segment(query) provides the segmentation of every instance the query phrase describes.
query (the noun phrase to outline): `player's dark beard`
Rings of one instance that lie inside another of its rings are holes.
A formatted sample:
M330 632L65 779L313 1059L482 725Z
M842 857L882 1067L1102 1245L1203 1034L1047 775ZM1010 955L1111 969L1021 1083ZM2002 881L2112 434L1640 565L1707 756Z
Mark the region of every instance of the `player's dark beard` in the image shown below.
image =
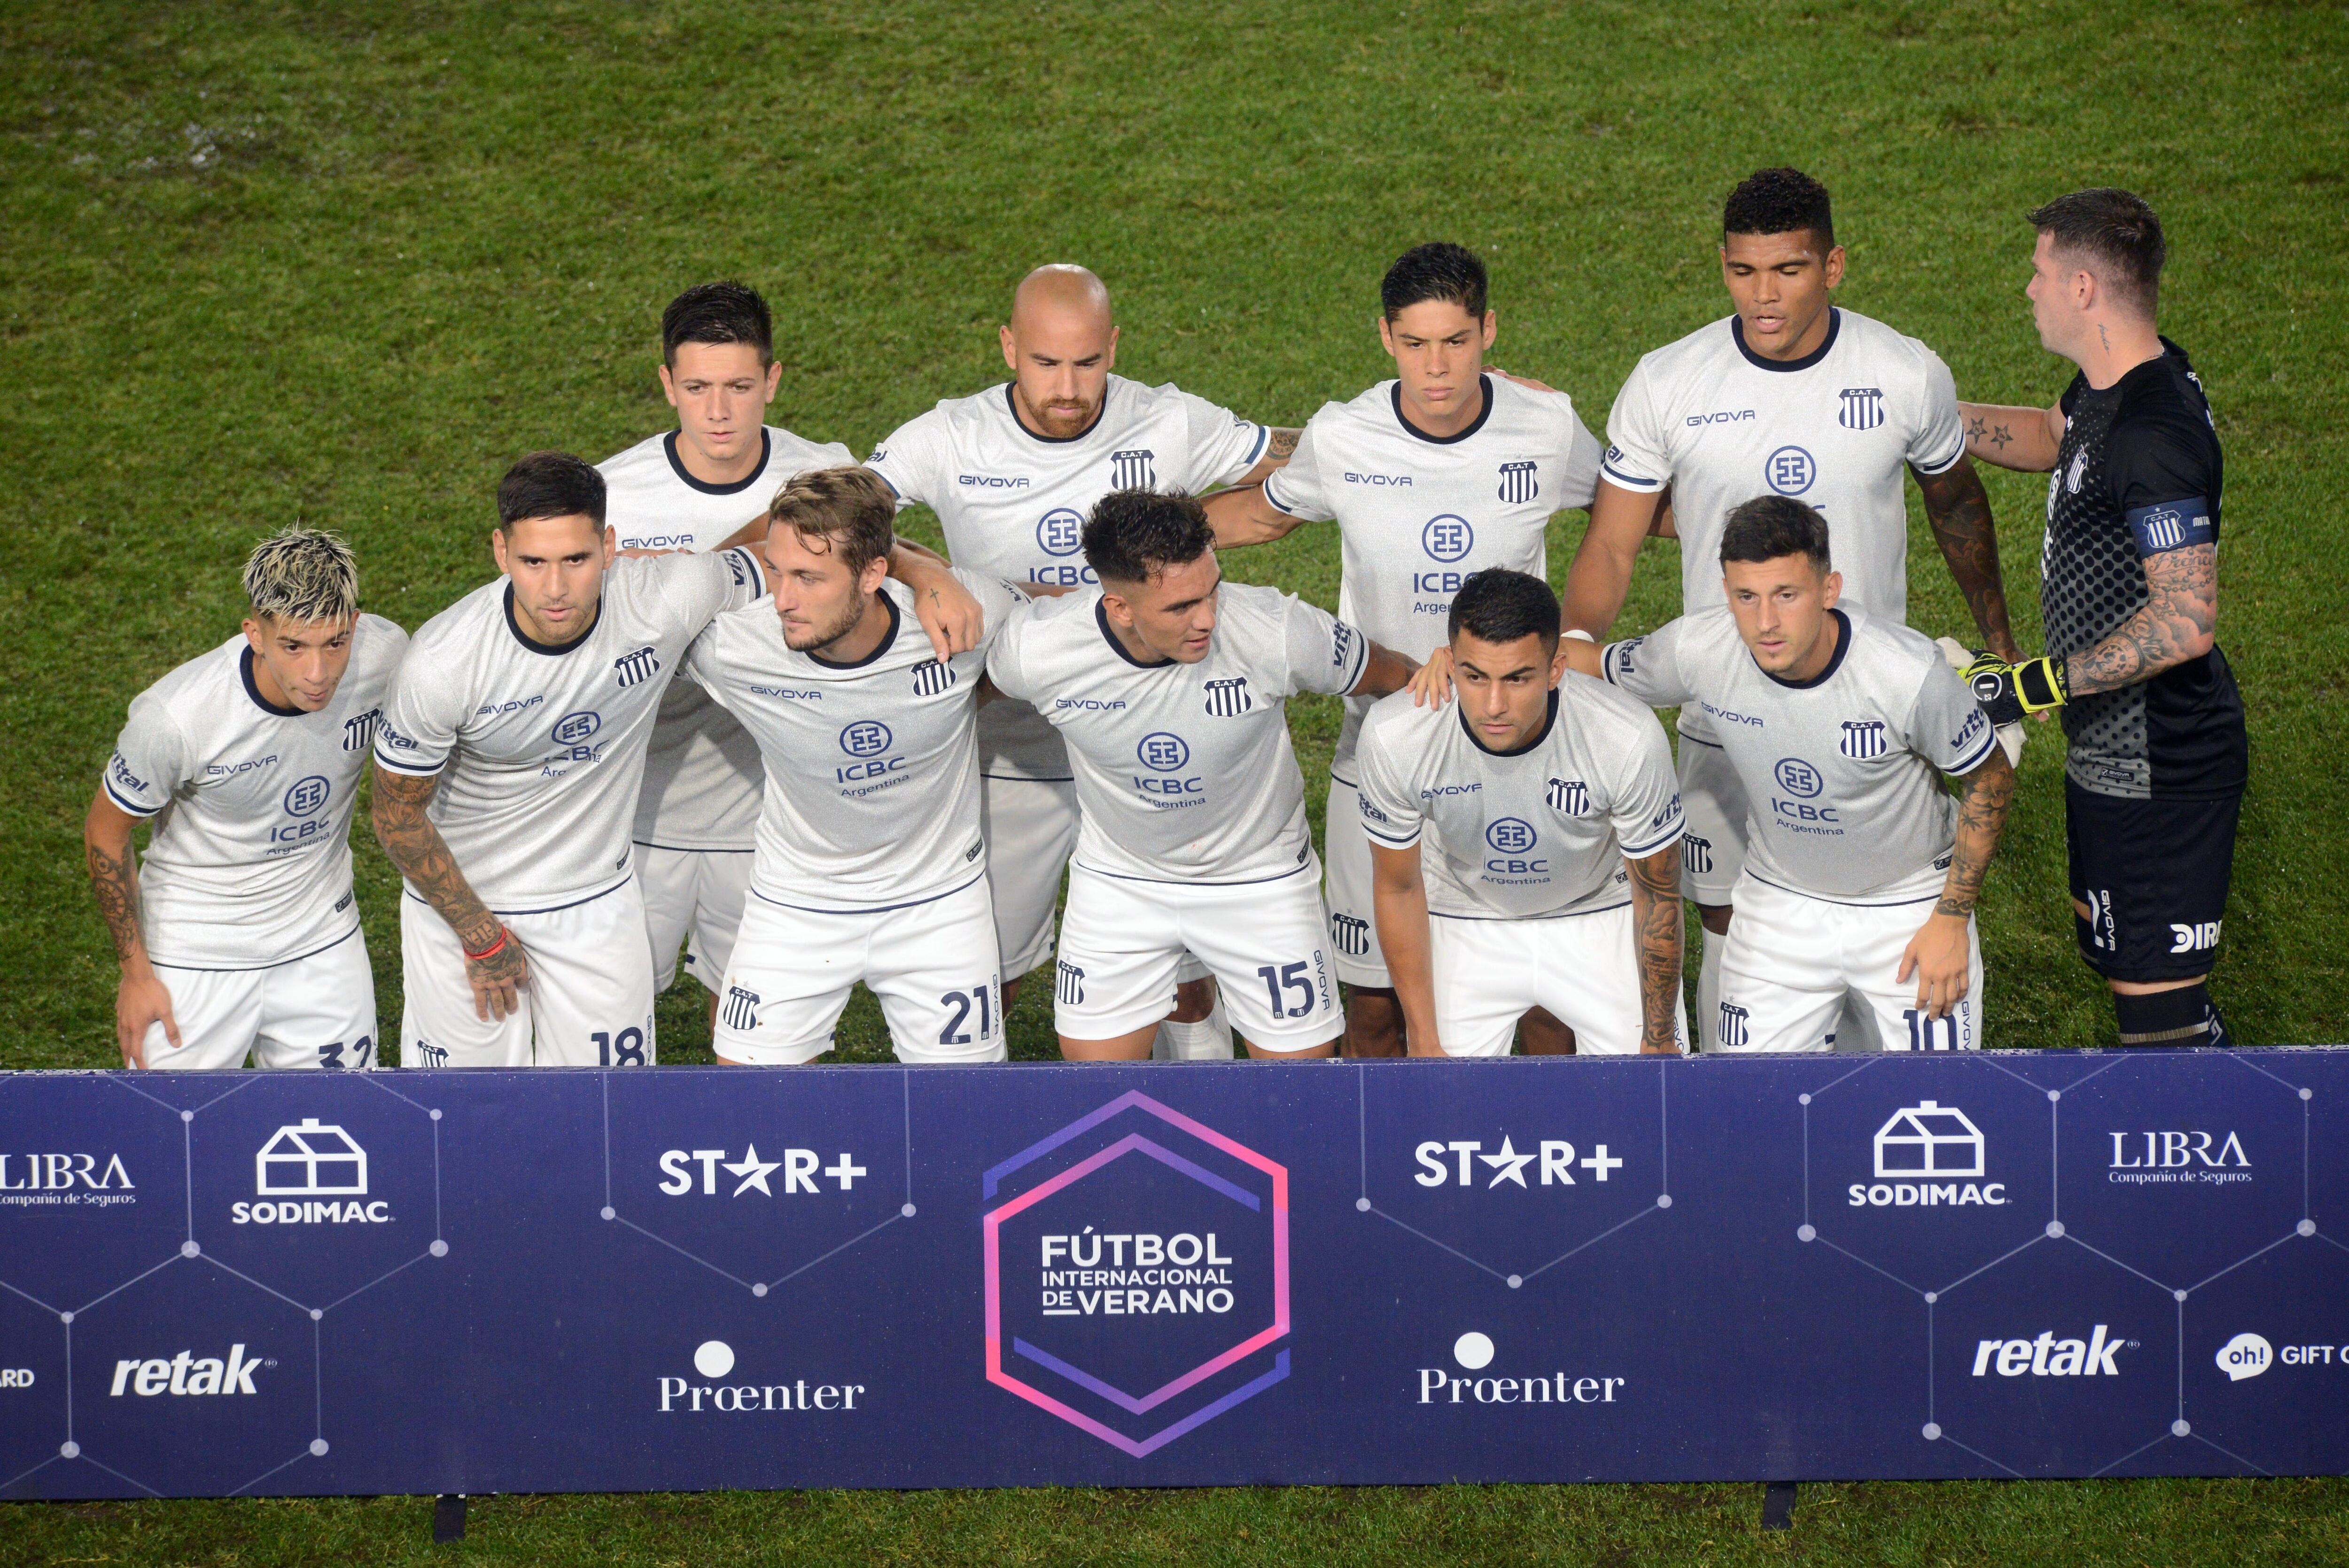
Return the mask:
M786 644L792 651L814 654L822 657L834 645L855 630L863 618L867 602L862 595L851 600L833 624L803 640L795 640L787 634Z
M1066 439L1085 432L1098 419L1102 406L1099 400L1085 404L1074 414L1055 411L1049 407L1040 408L1028 402L1023 394L1020 399L1023 410L1041 434L1058 439Z

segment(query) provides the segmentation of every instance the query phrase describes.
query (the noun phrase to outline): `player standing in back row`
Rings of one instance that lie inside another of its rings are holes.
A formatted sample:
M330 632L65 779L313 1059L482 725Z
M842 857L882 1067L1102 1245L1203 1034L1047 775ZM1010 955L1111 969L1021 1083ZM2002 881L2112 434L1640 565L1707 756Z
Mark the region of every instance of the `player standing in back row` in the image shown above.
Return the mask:
M847 447L811 442L761 420L779 387L782 367L772 359L771 314L758 292L738 282L717 282L688 289L663 312L661 386L678 418L678 428L634 445L597 465L606 484L606 518L621 552L709 551L761 515L779 486L797 473L854 463ZM753 857L762 774L758 748L735 719L689 680L667 690L649 741L633 834L647 913L657 994L669 987L684 944L687 966L716 997L741 916Z
M1236 490L1206 501L1220 545L1228 547L1280 538L1306 521L1336 521L1343 539L1340 616L1408 657L1425 659L1446 643L1453 594L1473 573L1495 566L1545 575L1547 522L1557 511L1590 505L1601 454L1567 395L1486 371L1484 357L1497 333L1485 264L1458 244L1429 243L1409 250L1381 281L1380 336L1398 373L1346 403L1328 403L1312 417L1289 464L1257 490ZM1351 988L1346 1048L1352 1055L1401 1056L1404 1047L1403 1016L1377 938L1370 843L1357 806L1356 747L1371 698L1350 698L1333 758L1327 822L1329 899L1339 973Z
M243 581L251 608L241 635L175 669L136 698L89 811L84 834L93 882L121 964L116 1036L128 1067L222 1070L253 1058L260 1068L374 1068L377 1030L372 973L355 902L348 828L378 717L409 639L395 623L358 613L357 565L348 546L330 534L294 529L264 541L247 562ZM132 858L132 830L140 820L155 824L142 869Z
M1796 170L1770 168L1748 177L1726 199L1720 259L1734 313L1642 357L1617 396L1589 528L1569 572L1564 606L1568 635L1603 640L1620 610L1638 552L1668 490L1681 541L1684 614L1723 603L1718 550L1728 511L1759 494L1796 498L1826 518L1846 602L1892 625L1906 623L1908 528L1902 472L1915 476L1934 535L1989 646L2007 657L2020 656L2011 634L1988 498L1969 462L1951 372L1925 344L1829 302L1846 270L1825 187ZM1710 1035L1718 1019L1720 938L1730 929L1733 888L1745 862L1748 799L1722 751L1718 728L1696 708L1680 715L1680 773L1688 823L1682 873L1708 935L1700 969L1700 1027Z
M1036 268L1019 284L999 341L1012 380L966 397L946 400L902 426L873 451L867 465L891 485L902 504L926 504L938 515L952 562L988 576L1065 588L1091 587L1097 580L1081 555L1083 521L1102 496L1126 488L1202 491L1219 485L1252 485L1280 466L1295 445L1297 431L1269 428L1169 385L1150 387L1112 374L1119 337L1107 289L1084 267L1058 264ZM1021 977L1051 956L1054 903L1078 833L1077 792L1064 743L1028 703L1003 700L981 711L978 728L985 832L1008 1005ZM1174 1012L1159 1043L1162 1056L1229 1057L1229 1029L1209 1011L1216 998L1204 965L1187 961Z
M2043 346L2080 367L2056 404L2045 409L1964 404L1969 448L1984 460L2023 471L2051 471L2043 564L2043 624L2050 655L2013 668L1994 660L1974 665L1975 690L1998 720L2061 705L2067 740L2066 799L2071 886L2080 954L2111 986L2122 1045L2224 1045L2231 1042L2205 984L2217 954L2249 762L2243 708L2228 661L2214 641L2223 461L2212 412L2186 352L2157 332L2157 303L2166 244L2158 215L2137 196L2101 188L2061 197L2028 215L2037 232L2029 296Z

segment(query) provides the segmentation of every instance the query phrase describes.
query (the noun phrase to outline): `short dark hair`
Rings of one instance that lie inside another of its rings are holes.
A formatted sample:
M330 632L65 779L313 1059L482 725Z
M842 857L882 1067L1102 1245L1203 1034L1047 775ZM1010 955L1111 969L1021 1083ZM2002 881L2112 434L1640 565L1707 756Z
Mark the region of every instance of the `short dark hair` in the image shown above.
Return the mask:
M1780 167L1756 170L1733 189L1725 200L1723 222L1724 242L1732 234L1768 235L1806 230L1815 233L1822 253L1835 247L1829 191L1818 181L1793 168Z
M1212 549L1216 539L1204 507L1196 498L1184 491L1159 492L1140 489L1113 491L1097 501L1081 531L1084 560L1102 581L1141 584L1169 566L1189 564Z
M1449 614L1448 634L1454 639L1464 633L1481 641L1495 645L1514 642L1528 635L1540 635L1545 652L1554 654L1562 632L1559 601L1547 582L1536 575L1496 566L1471 573L1456 591Z
M1816 510L1793 498L1772 494L1754 498L1729 511L1725 522L1720 550L1721 562L1762 562L1797 553L1807 555L1823 574L1832 569L1827 521Z
M673 369L678 346L685 343L719 344L742 343L757 348L762 366L772 363L772 330L770 308L757 290L743 283L729 280L698 284L678 295L662 314L663 361Z
M531 519L578 515L588 516L600 529L605 525L606 491L604 478L596 469L574 454L543 449L525 455L511 467L498 486L497 500L500 530L509 530L516 522Z
M2149 204L2134 193L2116 188L2093 188L2061 196L2032 211L2026 217L2037 232L2053 237L2055 248L2095 263L2090 268L2118 300L2150 319L2157 310L2159 275L2166 258L2166 243L2160 221Z
M1454 303L1481 322L1488 308L1488 275L1483 262L1466 247L1448 242L1428 242L1412 248L1395 261L1383 276L1380 289L1383 315L1391 323L1411 305L1431 300Z
M854 575L860 574L870 562L887 556L895 542L895 493L877 473L859 465L805 471L787 481L773 497L768 513L770 524L789 526L812 549L822 541L818 553L836 553Z

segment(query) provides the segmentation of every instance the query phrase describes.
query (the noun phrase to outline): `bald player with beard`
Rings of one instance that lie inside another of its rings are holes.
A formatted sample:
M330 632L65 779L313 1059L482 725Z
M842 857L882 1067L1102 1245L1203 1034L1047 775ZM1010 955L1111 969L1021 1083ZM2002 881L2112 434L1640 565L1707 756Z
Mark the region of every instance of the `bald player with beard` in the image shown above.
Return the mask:
M866 465L889 483L902 505L927 504L938 516L956 566L1012 582L1064 590L1099 586L1082 554L1081 525L1100 498L1120 490L1204 491L1260 483L1295 450L1298 430L1268 428L1167 384L1153 387L1112 374L1119 337L1109 293L1097 275L1079 265L1039 266L1020 282L999 341L1012 379L966 397L946 400L901 427L872 452ZM1079 817L1072 771L1061 736L1029 703L1000 699L981 711L978 725L983 824L1008 1012L1021 976L1051 958L1059 883L1076 841ZM1156 1039L1161 1058L1230 1057L1231 1037L1207 970L1192 956L1181 967L1174 1007Z

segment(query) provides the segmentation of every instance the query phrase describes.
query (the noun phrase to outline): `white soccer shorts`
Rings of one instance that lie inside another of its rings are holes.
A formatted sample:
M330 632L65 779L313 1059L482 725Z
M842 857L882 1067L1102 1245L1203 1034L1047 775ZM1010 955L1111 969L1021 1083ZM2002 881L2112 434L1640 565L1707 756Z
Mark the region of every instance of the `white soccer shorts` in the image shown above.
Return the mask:
M1749 803L1744 787L1723 748L1680 735L1677 768L1684 815L1682 862L1682 896L1697 903L1715 906L1731 904L1746 858Z
M1358 788L1332 775L1326 814L1327 900L1330 919L1330 939L1337 973L1346 984L1361 987L1386 989L1392 984L1378 938L1373 901L1372 861L1368 836L1361 817Z
M1935 898L1887 905L1853 905L1796 892L1746 875L1734 889L1735 910L1722 962L1718 1028L1722 1051L1828 1051L1848 993L1873 1020L1887 1049L1935 1050L1980 1048L1984 977L1978 927L1970 920L1967 995L1940 1019L1930 1018L1917 1006L1915 975L1904 984L1896 979L1906 947L1931 912Z
M676 978L680 944L685 947L684 968L715 995L730 957L750 884L754 853L750 851L693 851L661 848L636 844L636 876L645 903L656 994L666 992Z
M725 976L712 1049L724 1061L754 1065L791 1065L807 1062L833 1047L837 1023L855 983L863 980L879 1000L898 1060L909 1063L978 1063L1007 1060L996 943L997 923L986 878L975 877L963 887L939 897L881 911L851 913L806 910L776 903L754 892L747 904L732 965Z
M1516 1026L1527 1010L1539 1006L1576 1032L1578 1055L1635 1055L1640 1048L1644 1015L1639 983L1633 911L1629 904L1586 913L1523 920L1432 917L1430 923L1437 1031L1447 1057L1498 1057L1509 1055ZM1684 1007L1676 1002L1676 1035L1684 1050L1688 1042Z
M169 992L182 1045L173 1050L160 1023L150 1026L143 1043L147 1067L163 1070L218 1070L244 1067L249 1053L254 1066L264 1068L372 1068L377 1066L377 1021L372 972L362 933L357 931L324 950L271 967L245 970L206 970L156 965L153 969Z
M1317 865L1309 853L1307 862L1287 877L1237 884L1177 883L1117 877L1073 866L1056 967L1055 1029L1068 1039L1094 1040L1119 1037L1164 1019L1172 1009L1186 952L1196 955L1216 980L1236 1033L1267 1051L1293 1052L1328 1043L1344 1032Z
M402 1064L411 1068L636 1067L655 1064L653 978L641 892L633 877L616 888L583 902L548 910L499 914L511 936L523 945L529 974L518 1010L500 1021L478 1018L460 939L435 912L409 892L400 902L406 1007L402 1022Z
M981 777L981 826L988 854L988 876L1004 978L1017 979L1050 960L1053 949L1054 918L1062 872L1071 854L1079 829L1080 813L1073 782Z

